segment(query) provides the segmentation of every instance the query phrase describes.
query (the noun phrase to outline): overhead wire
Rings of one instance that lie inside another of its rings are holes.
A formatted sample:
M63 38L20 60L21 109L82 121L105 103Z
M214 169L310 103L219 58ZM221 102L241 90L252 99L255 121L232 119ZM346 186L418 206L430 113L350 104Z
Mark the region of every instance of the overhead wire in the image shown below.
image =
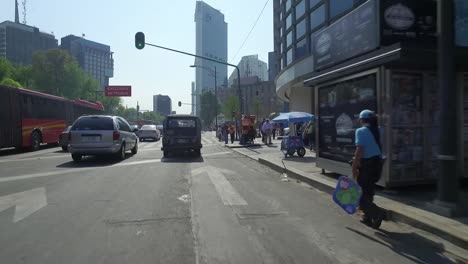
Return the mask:
M253 31L258 22L262 15L266 7L269 2L269 0L267 0L264 5L257 18L255 22L251 28L249 32L245 38L243 42L239 48L236 52L234 56L230 61L231 64L234 59L235 59L241 50L243 48L249 37Z

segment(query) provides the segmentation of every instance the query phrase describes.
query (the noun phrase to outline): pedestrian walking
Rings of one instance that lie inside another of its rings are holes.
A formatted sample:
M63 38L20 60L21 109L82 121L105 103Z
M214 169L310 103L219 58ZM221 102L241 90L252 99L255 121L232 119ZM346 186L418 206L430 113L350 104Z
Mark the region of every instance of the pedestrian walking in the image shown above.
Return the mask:
M263 126L266 122L266 121L264 118L261 123L259 128L262 140L262 142L265 142L265 135L263 131Z
M228 144L228 125L226 124L224 124L222 129L223 137L225 144Z
M278 124L274 123L272 125L272 135L273 139L277 139L276 138L277 125Z
M232 123L229 127L229 131L231 142L232 145L234 142L235 131L235 127Z
M309 145L309 149L312 150L315 144L315 120L311 120L307 125L306 129L306 133Z
M378 125L378 120L376 114L372 111L368 110L364 110L359 114L359 119L362 127L356 130L355 135L356 148L355 155L353 160L352 169L353 178L355 178L362 189L362 194L359 206L364 214L361 222L373 228L378 229L385 218L385 211L376 205L373 201L375 193L375 184L380 179L383 161L383 157L381 149L381 143L380 138L381 134Z
M264 143L268 145L268 144L272 144L271 137L272 126L269 119L266 119L266 122L263 124L262 129L264 136Z

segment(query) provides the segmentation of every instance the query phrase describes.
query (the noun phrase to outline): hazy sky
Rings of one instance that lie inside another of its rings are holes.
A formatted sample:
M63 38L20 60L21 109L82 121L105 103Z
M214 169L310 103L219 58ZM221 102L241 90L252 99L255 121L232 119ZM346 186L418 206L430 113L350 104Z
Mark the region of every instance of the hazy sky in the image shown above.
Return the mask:
M70 34L78 35L85 34L87 39L110 45L114 55L114 76L110 81L110 85L132 85L132 98L124 98L124 103L134 107L139 100L141 110L152 110L152 95L157 94L167 94L172 98L173 109L179 113L189 113L191 109L190 105L177 106L177 102L191 103L191 83L194 79L195 73L189 66L193 64L195 58L146 46L141 52L134 47L134 35L138 30L146 33L146 42L152 43L194 53L195 49L195 25L194 20L195 0L143 0L139 1L119 0L27 0L27 24L38 27L42 32L53 32L57 39ZM272 8L273 0L270 1L250 38L234 61L233 57L267 0L206 0L205 2L224 13L228 28L228 61L237 64L243 55L258 54L261 60L268 62L268 52L273 50L273 27ZM0 0L0 21L9 20L14 21L14 0ZM20 1L20 16L22 21L21 0ZM233 68L228 68L229 75Z

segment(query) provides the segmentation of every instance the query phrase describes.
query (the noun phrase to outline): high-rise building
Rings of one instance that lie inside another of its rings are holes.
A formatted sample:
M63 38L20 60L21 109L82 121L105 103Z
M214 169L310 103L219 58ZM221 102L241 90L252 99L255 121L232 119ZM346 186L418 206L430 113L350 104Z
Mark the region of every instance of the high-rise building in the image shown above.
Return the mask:
M85 39L82 37L71 35L61 38L61 48L66 50L74 57L75 57L83 71L90 75L99 82L101 88L104 89L105 86L109 85L109 80L113 75L113 66L114 62L110 46Z
M196 114L196 103L197 99L195 87L195 82L192 82L191 85L191 114L194 115Z
M248 56L243 56L238 65L240 71L240 75L241 79L249 77L257 77L261 81L268 81L268 68L267 63L262 61L258 59L258 55L250 55ZM237 73L235 69L229 77L229 85L231 86L236 83L237 77Z
M276 54L275 52L269 52L268 55L268 80L270 81L274 81L278 73L278 67L277 63Z
M196 55L207 57L218 61L227 62L227 24L224 20L224 14L202 1L197 1L196 4L195 16L196 32ZM200 66L196 68L196 81L195 88L197 96L196 101L196 114L199 114L199 105L200 95L207 90L214 90L214 84L212 72L208 69L214 69L216 66L217 76L217 84L221 87L227 85L227 66L225 65L202 59L196 57L195 61L195 65Z
M172 101L170 97L166 95L162 95L160 94L158 95L154 95L153 98L153 112L157 113L163 116L166 116L171 114L172 110Z
M39 28L26 25L9 21L0 22L0 56L4 57L14 64L21 65L30 65L32 62L32 57L34 52L57 48L58 46L58 41L52 34L41 32ZM16 16L15 14L15 19L19 20Z

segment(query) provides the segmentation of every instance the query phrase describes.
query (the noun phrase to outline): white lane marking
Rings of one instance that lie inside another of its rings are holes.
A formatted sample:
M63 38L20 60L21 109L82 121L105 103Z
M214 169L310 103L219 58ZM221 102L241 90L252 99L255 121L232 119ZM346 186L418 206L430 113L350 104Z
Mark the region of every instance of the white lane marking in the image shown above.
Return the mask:
M15 223L24 219L35 212L46 206L47 202L45 188L42 187L18 193L12 194L6 196L0 197L0 212L9 208L15 206L15 213L13 218L13 222Z
M198 168L192 171L192 176L196 176L204 172L206 172L214 185L225 206L226 205L248 205L247 203L234 188L224 176L222 172L229 173L235 173L228 170L222 170L215 167L209 166Z
M56 171L36 173L23 175L14 176L0 177L0 183L3 182L15 181L20 180L36 178L51 176L58 175L67 174L77 172L81 172L93 170L100 170L110 168L129 166L136 165L152 163L157 163L161 162L161 159L151 159L147 160L117 163L110 166L102 167L93 167L77 168L65 169ZM219 155L228 154L232 152L227 151L225 152L221 152L205 154L204 153L203 157L215 156Z

